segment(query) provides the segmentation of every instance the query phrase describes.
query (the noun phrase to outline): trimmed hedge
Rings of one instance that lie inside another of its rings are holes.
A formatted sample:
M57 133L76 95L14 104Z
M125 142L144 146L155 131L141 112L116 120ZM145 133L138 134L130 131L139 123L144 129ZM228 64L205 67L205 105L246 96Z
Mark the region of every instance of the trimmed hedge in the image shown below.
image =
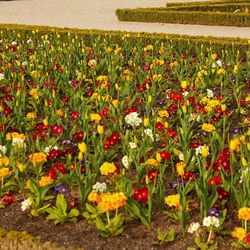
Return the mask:
M249 8L250 8L250 3L245 2L243 3L235 3L219 4L215 4L209 5L211 4L205 5L190 5L176 6L168 7L167 10L169 10L174 11L172 10L179 11L210 11L214 12L218 11L223 12L229 12L233 13L235 10L240 9L244 14L244 9Z
M229 0L222 0L218 1L219 0L215 1L206 1L196 2L198 1L194 2L172 2L166 3L166 7L179 6L184 6L182 5L188 6L192 5L201 6L214 5L215 3L215 5L219 4L223 4L230 3L228 4L235 3L244 3L247 1L245 0L233 0L235 1Z
M171 43L173 49L179 49L183 48L186 50L193 50L197 48L206 52L211 46L215 54L216 53L220 53L224 50L226 50L230 53L239 53L245 55L249 51L250 45L247 39L235 38L228 38L195 36L179 35L159 33L137 33L133 32L111 31L89 30L80 29L72 28L60 28L44 26L19 25L11 24L0 24L0 32L18 32L27 39L27 37L32 36L34 32L37 33L38 36L51 33L59 33L62 39L69 39L68 36L69 33L79 36L83 37L85 39L86 45L90 45L94 37L98 37L100 39L112 39L113 43L121 44L125 39L130 41L132 43L138 42L139 39L143 45L158 43Z
M243 13L216 13L197 11L175 11L169 10L162 8L163 9L155 8L148 8L142 9L117 9L116 14L119 20L122 21L143 22L164 23L187 24L201 24L199 25L227 26L250 27L250 15Z

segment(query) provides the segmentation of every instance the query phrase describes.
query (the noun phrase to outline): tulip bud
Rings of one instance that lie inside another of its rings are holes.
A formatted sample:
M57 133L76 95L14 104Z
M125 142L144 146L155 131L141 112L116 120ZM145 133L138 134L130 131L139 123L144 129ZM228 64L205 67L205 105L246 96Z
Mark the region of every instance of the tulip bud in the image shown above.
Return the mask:
M103 126L99 125L98 124L97 129L98 134L102 135L104 132L104 130Z
M241 157L241 162L243 166L243 167L247 167L248 163L246 159L243 157Z
M81 161L83 158L83 153L81 152L79 152L78 157L79 160Z
M78 147L81 153L86 153L87 151L87 145L83 142L81 143L80 144L79 142Z
M146 119L145 117L143 123L146 128L149 124L149 118L146 117Z
M162 158L160 153L158 151L156 154L156 160L159 162L161 162Z

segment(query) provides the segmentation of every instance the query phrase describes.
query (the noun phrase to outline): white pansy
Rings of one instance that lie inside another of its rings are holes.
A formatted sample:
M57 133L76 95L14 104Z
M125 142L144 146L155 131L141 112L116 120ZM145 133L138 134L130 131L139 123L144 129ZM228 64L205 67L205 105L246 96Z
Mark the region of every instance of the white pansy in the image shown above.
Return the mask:
M16 40L15 42L14 40L11 44L12 46L16 46L17 44Z
M0 145L0 156L2 156L6 154L7 150L6 146L2 145Z
M243 169L241 174L240 181L238 182L242 183L248 180L248 177L250 180L250 168L248 167L244 169Z
M2 73L0 73L0 81L4 79L4 74Z
M105 192L107 188L107 187L106 183L102 182L104 183L97 182L94 186L93 184L93 188L92 186L94 192L99 193L97 192L101 193Z
M126 154L122 159L122 163L126 169L127 168L129 167L129 163L131 162L131 158L130 160Z
M24 148L25 149L26 148L26 144L24 143L24 139L18 138L13 138L12 141L12 146L15 148Z
M154 140L153 133L151 129L145 129L144 131L144 135L145 134L150 137L153 142L154 142Z
M214 96L214 94L212 90L208 89L207 90L207 98L213 98Z
M33 43L32 39L28 39L26 43L30 45L34 44Z
M219 219L217 217L213 216L208 216L204 218L203 221L203 226L208 227L214 226L214 227L218 228L220 225Z
M181 151L178 156L180 161L184 161L184 155Z
M31 205L32 203L30 199L28 198L29 199L25 199L21 204L21 209L22 211L26 211Z
M137 112L133 112L131 113L127 115L126 115L125 119L126 123L134 127L135 127L139 126L142 122L142 119L139 117Z
M189 94L189 93L190 92L186 91L181 94L185 97Z
M57 150L59 148L56 146L47 146L49 147L45 147L44 152L47 154L53 149Z
M216 62L219 67L222 67L222 63L221 60L217 60Z
M198 155L202 153L203 146L197 146L199 147L195 148L195 152L196 150L195 154Z
M189 121L195 121L199 122L201 118L202 117L198 114L199 115L192 113L191 113L189 117Z
M191 234L195 232L197 232L200 227L200 225L201 224L192 222L189 227L188 229L188 233L192 233Z
M136 149L137 147L136 143L130 142L129 143L129 147L132 149Z
M27 66L27 62L25 60L23 63L22 61L22 66Z

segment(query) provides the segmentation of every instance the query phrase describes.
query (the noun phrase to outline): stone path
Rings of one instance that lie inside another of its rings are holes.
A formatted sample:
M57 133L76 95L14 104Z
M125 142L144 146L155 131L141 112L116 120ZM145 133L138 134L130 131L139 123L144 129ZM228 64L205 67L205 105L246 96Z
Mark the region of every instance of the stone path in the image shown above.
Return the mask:
M2 1L0 0L0 23L9 23L28 24L45 25L63 27L70 27L88 29L115 30L142 32L157 32L177 34L212 36L225 37L235 37L250 38L250 28L225 27L215 26L193 25L169 24L124 22L118 21L114 11L118 8L153 7L162 7L166 6L166 0L24 0ZM169 0L169 2L179 2L184 0Z

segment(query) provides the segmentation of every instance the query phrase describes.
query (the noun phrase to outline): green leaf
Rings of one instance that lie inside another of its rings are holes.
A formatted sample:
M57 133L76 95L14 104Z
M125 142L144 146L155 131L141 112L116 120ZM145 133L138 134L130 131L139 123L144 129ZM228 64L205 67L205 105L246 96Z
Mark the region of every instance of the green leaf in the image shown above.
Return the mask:
M56 202L56 206L62 214L66 215L68 204L67 206L67 201L65 199L63 194L58 194L57 197Z
M100 231L104 231L106 228L106 227L102 220L98 217L97 217L95 221L97 229L102 230Z
M72 209L71 209L68 215L70 217L75 217L79 216L79 210L74 208Z
M151 225L147 217L142 209L136 201L130 197L127 197L126 206L129 210L131 212L139 218L146 227L148 229L152 228L151 227Z

